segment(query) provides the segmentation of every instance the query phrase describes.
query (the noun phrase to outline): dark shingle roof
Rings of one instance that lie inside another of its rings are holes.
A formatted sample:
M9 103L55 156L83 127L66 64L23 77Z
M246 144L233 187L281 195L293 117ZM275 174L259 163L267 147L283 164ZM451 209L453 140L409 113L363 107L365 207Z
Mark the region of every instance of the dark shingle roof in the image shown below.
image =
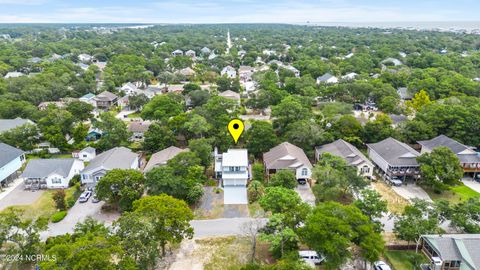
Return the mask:
M1 168L12 161L13 160L24 154L25 153L21 150L6 144L0 142L0 168Z
M369 164L373 166L373 164L355 147L349 143L341 139L340 139L332 143L317 147L316 146L316 151L317 157L323 153L329 153L333 155L341 157L346 160L348 164L356 166L360 164L365 163Z
M418 166L416 159L420 154L408 145L390 137L384 140L377 143L367 144L367 147L372 151L376 152L377 154L391 165L398 166Z
M59 174L64 177L68 176L74 163L75 159L31 159L27 165L21 176L23 178L43 178L53 173Z
M418 141L419 144L430 151L438 147L446 147L452 150L459 158L461 163L480 163L480 154L473 150L475 148L464 145L459 142L444 135L440 135L430 140L422 141Z

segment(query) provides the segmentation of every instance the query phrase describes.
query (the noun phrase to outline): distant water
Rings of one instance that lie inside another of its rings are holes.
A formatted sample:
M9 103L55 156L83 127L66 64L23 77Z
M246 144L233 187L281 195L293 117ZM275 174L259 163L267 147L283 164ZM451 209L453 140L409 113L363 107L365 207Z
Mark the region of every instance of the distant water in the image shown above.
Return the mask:
M403 28L407 29L430 30L438 30L453 31L464 30L469 32L474 31L480 30L480 21L441 21L437 22L310 22L298 23L304 25L329 26L356 27L358 27L365 28L363 27L386 28Z

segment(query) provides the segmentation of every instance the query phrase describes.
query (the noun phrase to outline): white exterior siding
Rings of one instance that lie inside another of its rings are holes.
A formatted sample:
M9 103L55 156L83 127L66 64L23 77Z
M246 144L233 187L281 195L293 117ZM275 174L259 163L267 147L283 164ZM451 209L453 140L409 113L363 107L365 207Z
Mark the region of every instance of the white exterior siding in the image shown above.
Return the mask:
M365 163L363 164L359 164L361 165L357 166L357 171L358 175L365 176L363 177L368 177L372 178L373 176L373 171L374 167L369 164Z
M310 179L311 177L311 169L305 166L303 166L296 169L296 176L297 180L300 179Z
M385 172L387 172L387 171L389 164L381 157L374 151L369 148L368 150L368 154L370 158L379 168Z

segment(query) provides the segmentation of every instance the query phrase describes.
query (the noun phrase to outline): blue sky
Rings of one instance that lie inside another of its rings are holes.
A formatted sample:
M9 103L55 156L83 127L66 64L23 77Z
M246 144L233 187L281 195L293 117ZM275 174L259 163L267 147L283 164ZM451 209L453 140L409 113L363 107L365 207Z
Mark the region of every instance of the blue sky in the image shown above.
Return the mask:
M261 1L245 0L231 0L227 1L217 0L132 0L128 1L98 0L75 1L67 0L0 0L0 22L41 22L64 23L73 22L86 23L91 22L150 23L256 23L260 22L299 23L308 21L315 22L390 22L413 21L480 21L480 0L336 0L265 0Z

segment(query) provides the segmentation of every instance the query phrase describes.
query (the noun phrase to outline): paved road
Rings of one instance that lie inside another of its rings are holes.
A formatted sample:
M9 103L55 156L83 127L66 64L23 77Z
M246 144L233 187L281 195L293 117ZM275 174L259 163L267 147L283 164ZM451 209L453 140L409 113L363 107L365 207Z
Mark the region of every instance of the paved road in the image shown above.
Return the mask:
M314 195L308 183L304 185L297 185L297 188L296 186L295 190L299 195L301 197L302 201L312 206L315 206L315 202L316 200Z
M479 193L480 193L480 183L475 181L471 178L467 179L463 179L462 181L465 185L466 186Z

